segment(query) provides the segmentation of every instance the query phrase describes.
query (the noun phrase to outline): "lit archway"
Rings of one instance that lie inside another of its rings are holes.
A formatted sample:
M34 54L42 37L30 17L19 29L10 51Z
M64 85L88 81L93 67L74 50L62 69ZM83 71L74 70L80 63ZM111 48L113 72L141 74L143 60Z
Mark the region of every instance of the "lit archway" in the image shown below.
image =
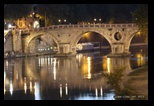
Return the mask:
M106 37L108 36L103 34L105 33L95 30L93 31L86 31L79 34L75 39L75 40L72 41L71 44L72 47L76 47L78 43L80 40L80 38L81 40L83 36L87 36L87 38L89 38L88 33L98 34L96 35L103 38L105 38L105 39L111 48L111 46L112 42L110 38L108 37ZM73 51L73 52L77 52L75 51L77 50Z
M60 50L58 48L59 46L58 41L52 36L50 36L50 33L44 33L46 34L39 33L41 34L32 35L28 38L30 39L27 39L27 43L28 41L26 48L27 46L26 53L35 52L37 48L35 47L39 45L36 44L38 39L44 39L41 37L45 37L47 39L53 40L54 45L54 47L55 45L58 50L56 51ZM45 42L47 43L46 40ZM49 45L51 46L53 45ZM51 48L52 47L50 47L50 48Z

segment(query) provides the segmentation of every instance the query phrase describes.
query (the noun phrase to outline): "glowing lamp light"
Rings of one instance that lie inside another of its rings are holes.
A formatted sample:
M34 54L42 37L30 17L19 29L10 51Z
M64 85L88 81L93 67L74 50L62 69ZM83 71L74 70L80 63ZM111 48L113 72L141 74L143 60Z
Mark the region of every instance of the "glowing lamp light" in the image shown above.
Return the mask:
M11 28L13 26L10 24L8 24L8 28Z
M35 21L33 27L35 28L39 28L39 22L37 21Z
M59 22L61 22L60 18L58 21Z

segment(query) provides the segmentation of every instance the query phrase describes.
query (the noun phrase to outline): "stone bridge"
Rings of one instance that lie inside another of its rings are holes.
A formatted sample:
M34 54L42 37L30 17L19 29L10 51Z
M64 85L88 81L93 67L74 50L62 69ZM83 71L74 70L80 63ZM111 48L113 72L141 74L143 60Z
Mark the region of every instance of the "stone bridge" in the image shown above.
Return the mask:
M76 46L79 40L81 39L82 35L88 32L95 32L101 35L106 38L106 39L109 43L111 48L111 54L114 55L129 54L129 51L130 43L132 39L139 30L138 29L137 25L131 23L129 24L89 24L65 25L54 25L47 27L43 27L36 29L31 29L23 30L20 36L22 36L21 39L22 42L24 32L25 33L29 33L29 35L25 37L24 36L24 41L20 47L15 47L17 48L21 48L24 53L35 53L36 49L36 40L41 37L43 39L49 44L50 44L51 40L54 40L56 42L58 49L58 53L61 54L68 54L66 53L76 54Z

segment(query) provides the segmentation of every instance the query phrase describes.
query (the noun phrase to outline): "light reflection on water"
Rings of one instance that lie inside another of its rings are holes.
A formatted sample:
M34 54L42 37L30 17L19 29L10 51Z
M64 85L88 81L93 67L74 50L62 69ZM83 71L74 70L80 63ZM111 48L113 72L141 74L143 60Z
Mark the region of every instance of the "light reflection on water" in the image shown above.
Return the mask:
M103 73L112 73L114 66L126 66L126 74L130 72L134 69L143 65L148 64L148 57L146 49L141 49L139 48L132 51L132 55L131 58L127 57L128 58L107 58L104 54L105 52L107 53L108 51L84 53L77 54L76 57L61 58L57 58L50 56L45 56L25 58L20 58L9 60L4 60L4 100L11 99L18 100L22 99L27 100L31 99L32 100L114 100L113 96L115 95L111 88L107 85L104 79ZM17 95L22 95L20 97Z

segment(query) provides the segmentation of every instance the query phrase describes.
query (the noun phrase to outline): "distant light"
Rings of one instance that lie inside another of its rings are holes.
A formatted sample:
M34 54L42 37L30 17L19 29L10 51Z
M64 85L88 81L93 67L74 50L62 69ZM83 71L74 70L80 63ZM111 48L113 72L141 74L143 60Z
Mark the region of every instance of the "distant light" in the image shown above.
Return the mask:
M96 18L94 18L94 21L96 21Z
M95 92L96 98L98 96L98 92L97 88L95 88Z
M8 28L11 28L13 26L10 24L8 24Z
M137 35L141 35L141 34L140 30L138 33L137 31Z
M66 22L66 19L64 19L64 22Z
M6 91L5 87L5 85L6 73L4 69L4 95Z
M65 90L66 95L68 95L68 91L67 82L65 85L66 92Z
M39 23L40 22L36 21L35 20L33 28L34 27L35 28L39 28Z
M11 80L10 82L10 93L12 96L13 92L13 85Z
M59 22L61 22L60 18L58 21Z
M98 20L101 21L101 19Z
M34 92L35 96L35 100L41 100L40 90L40 86L39 82L35 82L35 94Z
M62 84L60 84L60 97L62 97Z
M109 74L110 72L110 58L107 58L107 70Z

